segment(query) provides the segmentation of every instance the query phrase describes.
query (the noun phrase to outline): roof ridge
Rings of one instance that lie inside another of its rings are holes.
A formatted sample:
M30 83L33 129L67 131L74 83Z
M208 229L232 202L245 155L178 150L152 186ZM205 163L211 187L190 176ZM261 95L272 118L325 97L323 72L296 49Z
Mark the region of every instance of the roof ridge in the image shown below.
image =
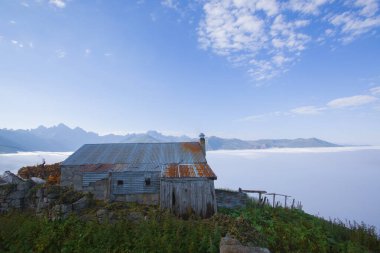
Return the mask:
M172 144L193 143L198 143L199 145L199 142L195 141L186 141L182 142L126 142L112 143L114 142L108 143L93 143L83 144L83 146L86 145L107 145L124 144L156 144Z

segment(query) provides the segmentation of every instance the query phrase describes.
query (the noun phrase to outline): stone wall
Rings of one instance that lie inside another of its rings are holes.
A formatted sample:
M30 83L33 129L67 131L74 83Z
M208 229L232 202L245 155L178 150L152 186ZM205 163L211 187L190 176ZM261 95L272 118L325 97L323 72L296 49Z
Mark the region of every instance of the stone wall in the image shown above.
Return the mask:
M61 172L60 185L63 186L69 186L74 188L75 190L80 191L82 190L83 186L83 172L80 171L77 167L73 166L74 167L61 166Z
M37 185L30 180L25 181L21 181L16 184L0 185L0 213L5 213L16 210L23 211L28 211L40 215L45 215L52 219L57 219L66 218L71 212L79 212L89 206L91 199L88 195L74 191L70 188L57 186L47 186Z
M27 199L29 192L29 190L33 187L34 183L31 181L25 181L27 182L20 181L19 183L15 184L9 184L1 185L0 188L0 213L4 213L12 209L23 209L27 207L28 203Z
M235 191L227 190L217 189L215 190L217 203L218 208L231 208L244 207L250 199L250 198L246 193Z

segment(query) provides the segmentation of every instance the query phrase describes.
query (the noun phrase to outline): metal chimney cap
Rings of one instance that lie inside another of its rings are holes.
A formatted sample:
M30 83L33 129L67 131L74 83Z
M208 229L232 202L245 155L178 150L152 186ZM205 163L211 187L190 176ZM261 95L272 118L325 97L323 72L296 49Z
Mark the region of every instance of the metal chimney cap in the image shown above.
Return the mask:
M204 133L200 133L199 136L201 138L205 138L205 134Z

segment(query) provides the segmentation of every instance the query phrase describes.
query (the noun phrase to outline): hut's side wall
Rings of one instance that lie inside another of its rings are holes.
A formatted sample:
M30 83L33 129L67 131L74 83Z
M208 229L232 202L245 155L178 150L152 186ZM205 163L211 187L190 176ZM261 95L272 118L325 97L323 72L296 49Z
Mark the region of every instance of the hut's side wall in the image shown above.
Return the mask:
M112 195L115 197L115 201L135 202L136 203L148 205L158 205L159 203L159 194L157 193L144 193L142 194L134 194L116 195Z
M82 182L83 180L83 174L84 173L80 172L79 167L75 166L61 166L61 170L60 185L63 186L71 186L75 189L74 190L80 191L83 190Z
M194 213L204 218L211 217L217 211L216 198L215 196L214 181L209 179L190 179L186 178L180 179L167 179L165 178L161 180L160 201L160 207L163 209L170 209L174 214L185 217L192 213Z

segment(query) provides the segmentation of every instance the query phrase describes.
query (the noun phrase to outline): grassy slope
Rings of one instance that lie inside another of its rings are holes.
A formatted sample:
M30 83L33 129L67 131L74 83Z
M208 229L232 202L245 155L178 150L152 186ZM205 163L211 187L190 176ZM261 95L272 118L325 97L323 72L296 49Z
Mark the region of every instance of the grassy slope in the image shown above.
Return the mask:
M136 205L115 203L104 207L121 217L128 217L128 213L136 212L141 214L141 218L137 220L120 219L116 221L99 224L95 219L87 218L96 213L95 207L87 212L85 221L81 217L73 216L63 221L50 221L45 218L32 218L26 214L20 214L16 213L0 216L0 252L137 252L217 252L221 236L229 233L244 243L267 247L273 252L380 252L380 241L373 228L369 228L364 225L354 224L349 227L340 222L330 222L307 214L301 211L280 208L258 207L253 204L243 209L223 209L211 219L203 220L194 217L187 220L179 219L168 213L161 211L154 207L145 207Z

